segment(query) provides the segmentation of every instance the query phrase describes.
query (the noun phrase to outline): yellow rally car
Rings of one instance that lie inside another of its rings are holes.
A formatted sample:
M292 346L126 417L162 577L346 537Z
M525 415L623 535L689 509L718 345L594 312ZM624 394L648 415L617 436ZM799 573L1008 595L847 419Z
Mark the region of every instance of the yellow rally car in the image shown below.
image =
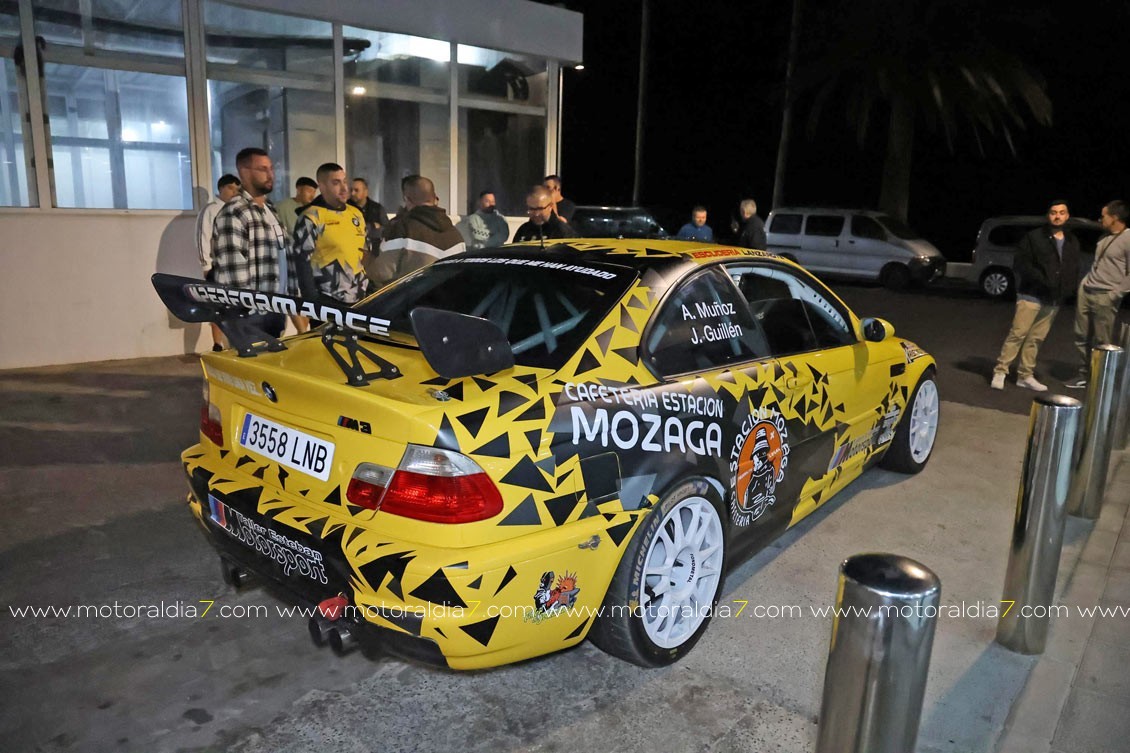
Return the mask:
M939 405L934 360L879 319L859 320L828 288L795 264L765 252L674 241L584 241L475 251L438 262L347 308L157 275L153 283L173 313L188 321L220 321L236 350L202 356L205 377L200 442L183 453L192 510L222 558L225 579L237 584L248 571L285 585L300 601L320 607L309 625L314 638L339 650L374 641L395 653L463 669L500 665L569 647L589 637L607 652L644 666L668 665L690 651L711 620L726 570L811 513L874 462L912 474L927 464L936 435ZM294 312L328 322L316 331L279 342L254 329L256 317Z

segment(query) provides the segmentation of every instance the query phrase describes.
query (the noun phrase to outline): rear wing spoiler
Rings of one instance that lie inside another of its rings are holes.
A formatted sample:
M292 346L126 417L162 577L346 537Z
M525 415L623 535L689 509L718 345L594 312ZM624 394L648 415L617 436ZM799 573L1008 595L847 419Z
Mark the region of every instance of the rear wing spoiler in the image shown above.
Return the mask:
M350 385L364 386L373 378L393 379L401 375L398 368L359 343L359 336L389 337L390 320L365 314L344 305L311 301L286 295L233 288L192 278L158 273L150 278L156 292L168 310L179 320L190 323L214 322L221 328L240 357L253 357L264 351L285 351L285 344L262 329L262 315L306 316L327 325L322 334L322 342L345 374ZM498 372L514 366L513 352L505 336L497 326L488 320L459 313L417 306L409 315L416 341L428 363L437 374L448 379ZM366 370L359 361L360 354L377 367L376 371ZM339 350L344 350L347 362Z

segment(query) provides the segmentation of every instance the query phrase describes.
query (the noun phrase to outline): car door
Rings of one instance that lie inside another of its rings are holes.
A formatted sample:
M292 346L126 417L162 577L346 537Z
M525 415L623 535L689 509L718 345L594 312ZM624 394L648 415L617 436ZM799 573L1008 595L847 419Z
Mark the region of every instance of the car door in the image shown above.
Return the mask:
M729 264L726 269L744 297L765 338L768 349L784 376L785 398L783 412L788 418L789 442L805 447L789 469L804 481L790 524L795 523L822 503L843 474L856 475L884 420L891 426L898 415L888 416L892 353L898 348L875 348L872 343L858 340L849 311L821 283L800 271L780 265L746 262Z
M698 471L680 466L682 459L669 454L651 471L671 484L695 472L722 483L734 554L758 548L788 527L804 481L789 470L793 462L803 467L807 448L801 440L790 441L790 424L783 411L792 401L788 377L776 361L768 356L768 346L741 293L721 266L708 267L691 275L672 292L647 329L644 338L645 359L662 384L655 389L660 407L672 404L688 391L692 397L716 401L721 410L722 452L715 463L712 458L701 458ZM680 413L672 417L686 426L697 417Z
M853 214L850 218L846 248L847 256L852 267L859 276L878 280L883 266L893 260L892 249L886 230L873 218L865 215ZM904 264L907 259L900 259Z
M843 215L827 213L809 213L805 220L801 241L801 253L797 256L800 263L808 269L817 272L831 272L841 274L853 274L854 270L841 246L841 238L846 220Z

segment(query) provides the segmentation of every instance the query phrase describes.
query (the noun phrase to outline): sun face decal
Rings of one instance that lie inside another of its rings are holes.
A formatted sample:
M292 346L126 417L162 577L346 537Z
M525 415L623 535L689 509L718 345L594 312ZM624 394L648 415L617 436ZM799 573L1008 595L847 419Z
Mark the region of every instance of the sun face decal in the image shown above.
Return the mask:
M733 485L734 490L731 506L731 516L735 525L747 526L760 518L776 501L776 487L784 478L788 460L789 449L784 418L778 414L771 419L765 419L754 422L744 434L738 457Z

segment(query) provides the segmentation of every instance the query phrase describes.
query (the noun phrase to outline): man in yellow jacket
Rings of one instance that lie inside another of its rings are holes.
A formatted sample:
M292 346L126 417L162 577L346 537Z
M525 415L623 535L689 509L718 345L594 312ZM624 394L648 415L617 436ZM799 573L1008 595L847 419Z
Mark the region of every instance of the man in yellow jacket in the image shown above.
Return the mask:
M369 294L369 284L363 264L369 249L366 223L360 210L347 203L350 189L345 170L337 163L326 163L317 168L316 179L321 192L299 217L295 227L293 249L301 295L309 299L331 299L350 305Z

